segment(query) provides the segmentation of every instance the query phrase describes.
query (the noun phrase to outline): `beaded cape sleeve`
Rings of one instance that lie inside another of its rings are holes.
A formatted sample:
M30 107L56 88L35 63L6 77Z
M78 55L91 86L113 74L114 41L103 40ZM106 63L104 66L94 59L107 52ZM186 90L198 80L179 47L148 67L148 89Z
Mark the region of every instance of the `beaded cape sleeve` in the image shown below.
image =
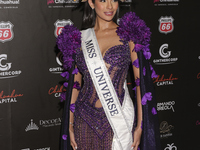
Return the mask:
M158 124L158 119L156 109L156 103L153 85L152 78L157 76L153 68L150 64L148 60L150 59L151 55L149 47L150 37L151 33L149 28L148 28L143 20L142 20L137 16L136 16L134 12L128 12L120 19L119 26L117 30L117 33L120 38L121 39L129 42L133 41L135 45L134 49L132 51L136 52L138 57L138 61L136 61L134 65L138 66L140 71L140 88L141 94L142 112L143 116L142 117L142 135L140 145L140 150L159 150L161 149L160 144L160 138ZM135 101L136 106L137 105L137 101ZM137 114L137 108L135 113Z
M74 84L74 74L73 72L75 68L75 64L76 50L80 48L81 46L81 33L76 27L68 25L66 25L63 29L61 34L58 36L57 41L57 45L63 55L63 66L64 72L60 75L64 77L65 77L68 82L66 82L63 84L66 89L67 92L63 92L61 95L61 101L65 101L64 106L63 114L62 119L61 135L60 144L60 150L71 150L70 140L69 131L69 121L70 107L71 101L72 91Z
M156 109L156 103L153 85L152 78L157 76L152 66L150 65L148 60L150 59L151 55L149 48L150 37L151 33L149 28L146 25L144 21L140 19L136 16L134 12L128 12L120 19L119 26L116 32L122 41L129 41L127 42L133 41L135 45L133 51L137 52L138 58L138 64L140 71L140 87L142 102L142 110L143 114L142 125L142 134L140 146L140 150L161 150L160 143L160 138L158 124L158 119ZM70 144L69 131L69 114L71 99L71 95L74 83L74 76L72 73L75 67L75 63L74 59L76 54L76 49L79 49L81 46L81 33L78 29L73 26L67 25L63 29L61 34L57 37L57 45L60 50L63 54L63 67L65 71L61 75L69 81L64 83L64 85L67 89L67 92L61 94L61 98L65 101L62 123L60 147L61 150L70 150L71 148ZM136 112L137 115L137 109Z

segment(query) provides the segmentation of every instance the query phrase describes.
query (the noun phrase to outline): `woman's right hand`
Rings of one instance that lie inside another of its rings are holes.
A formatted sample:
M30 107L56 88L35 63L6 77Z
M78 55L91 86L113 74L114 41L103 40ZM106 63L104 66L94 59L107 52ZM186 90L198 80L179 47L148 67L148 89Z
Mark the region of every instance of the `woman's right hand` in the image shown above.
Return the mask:
M77 143L75 141L74 130L72 125L70 125L69 129L70 139L71 145L73 149L73 150L77 150Z

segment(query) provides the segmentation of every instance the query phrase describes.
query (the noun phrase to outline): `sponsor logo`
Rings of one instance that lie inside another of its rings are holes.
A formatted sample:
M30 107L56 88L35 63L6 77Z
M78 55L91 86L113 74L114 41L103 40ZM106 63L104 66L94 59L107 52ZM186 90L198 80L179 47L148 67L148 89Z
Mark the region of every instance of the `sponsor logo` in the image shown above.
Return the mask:
M0 0L0 9L14 9L18 8L19 3L20 5L20 0Z
M159 22L159 28L158 28L160 33L162 33L166 34L171 33L174 29L174 25L173 24L174 18L173 20L172 16L167 17L169 16L162 17L164 16L160 17Z
M62 52L59 52L56 57L56 59L55 59L57 63L60 67L55 67L49 68L49 72L56 74L58 74L62 73L63 69L61 66L62 66L63 61L62 57L63 59L63 55Z
M60 97L61 92L66 91L66 88L65 90L63 85L59 87L59 85L54 86L56 87L51 87L48 92L49 96L50 95L54 94L55 97Z
M58 20L53 24L55 25L55 29L54 33L56 37L61 33L63 28L65 27L63 26L69 25L73 25L73 23L70 19L66 20L62 19L64 20Z
M200 121L198 119L196 122L196 125L200 125Z
M179 0L154 0L154 6L178 6L179 2Z
M12 40L14 36L13 29L14 25L9 21L6 22L2 21L0 23L0 42L5 43L3 42L10 41Z
M153 83L156 83L157 86L172 85L173 85L175 80L178 80L178 78L174 78L172 73L169 77L170 78L165 78L165 77L164 73L162 76L160 75L157 76L157 78L153 78Z
M47 5L54 4L60 4L73 3L77 3L80 1L76 0L47 0Z
M43 127L49 127L61 125L61 118L57 118L55 119L41 120L39 121L39 125Z
M33 124L33 119L31 119L31 123L26 127L25 131L27 132L33 130L39 130L39 128L34 122Z
M162 138L166 138L172 136L172 133L170 133L171 129L173 129L175 128L171 125L167 125L169 124L165 121L162 121L160 124L160 137Z
M50 149L50 147L47 147L43 148L38 148L32 150L51 150ZM30 148L26 148L24 149L20 149L23 150L31 150Z
M174 112L176 111L174 109L175 101L167 101L169 102L165 102L157 103L157 110L159 111L172 110Z
M20 0L0 0L0 4L20 4Z
M31 123L28 125L27 126L25 130L27 132L31 130L39 130L39 126L42 127L50 127L57 126L61 125L61 118L56 118L52 119L49 119L41 120L40 119L38 123L34 123L33 120L34 119L31 119Z
M54 4L56 2L53 0L47 0L47 5Z
M167 144L167 147L163 150L177 150L177 148L174 144L173 142L170 146L170 144Z
M169 58L171 55L171 51L168 50L169 45L166 43L160 46L162 47L159 48L159 52L160 56L164 59L155 59L153 60L154 64L159 65L163 65L175 63L178 59L179 58Z
M47 148L43 148L33 149L36 150L50 150L50 147L45 147Z
M122 3L131 3L133 1L131 0L124 0L124 2ZM129 6L131 5L126 5ZM123 5L124 4L122 4L122 5Z
M200 79L200 73L197 74L197 79Z
M168 49L168 44L164 44L160 47L159 52L160 56L164 58L168 58L171 54L171 51L164 52L165 49Z
M48 8L63 8L72 7L76 7L79 2L79 0L47 0L47 4Z
M62 52L59 52L56 57L56 61L58 64L58 65L62 66L63 62L63 56Z
M7 60L7 55L5 54L1 54L0 57L0 71L7 71L11 68L11 64L13 63L6 63L4 66L2 63L3 60Z
M13 71L9 71L11 68L11 64L13 64L9 62L9 63L4 62L7 60L7 54L0 54L0 79L9 78L11 78L16 77L22 73L22 71L20 70Z
M15 88L10 95L5 95L3 90L2 92L1 90L0 97L0 104L9 103L16 103L17 102L17 98L20 97L24 96L22 95L24 94L16 94L15 92Z

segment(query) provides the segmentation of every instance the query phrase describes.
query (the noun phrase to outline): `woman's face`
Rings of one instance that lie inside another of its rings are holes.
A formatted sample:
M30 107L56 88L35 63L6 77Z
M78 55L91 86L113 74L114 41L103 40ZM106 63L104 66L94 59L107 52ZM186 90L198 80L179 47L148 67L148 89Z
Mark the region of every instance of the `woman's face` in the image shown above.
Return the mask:
M95 0L95 3L93 4L94 6L94 8L96 12L96 16L100 19L102 19L106 21L111 21L115 15L117 11L118 7L118 0Z

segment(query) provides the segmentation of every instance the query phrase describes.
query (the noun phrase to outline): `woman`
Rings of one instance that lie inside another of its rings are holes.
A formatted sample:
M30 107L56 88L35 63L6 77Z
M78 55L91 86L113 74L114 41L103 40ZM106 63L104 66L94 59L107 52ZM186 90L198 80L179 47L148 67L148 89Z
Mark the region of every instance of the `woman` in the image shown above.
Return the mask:
M88 150L122 150L139 149L139 143L142 150L160 150L158 141L159 139L156 122L155 100L151 97L153 93L152 88L151 77L155 77L155 72L146 59L150 58L150 53L148 47L150 32L143 21L138 18L134 13L128 13L120 20L119 27L113 20L118 10L119 1L107 0L88 0L85 4L85 9L83 23L88 29L84 30L80 33L77 29L72 26L66 26L58 38L57 44L59 48L63 53L64 65L63 65L67 72L62 73L62 76L67 78L69 82L64 84L67 89L67 95L60 96L67 100L63 116L62 139L61 149L65 150L70 148L70 143L73 149ZM132 63L136 88L136 97L135 109L136 115L134 115L134 108L127 89L125 81L130 63ZM133 125L135 120L135 127Z

